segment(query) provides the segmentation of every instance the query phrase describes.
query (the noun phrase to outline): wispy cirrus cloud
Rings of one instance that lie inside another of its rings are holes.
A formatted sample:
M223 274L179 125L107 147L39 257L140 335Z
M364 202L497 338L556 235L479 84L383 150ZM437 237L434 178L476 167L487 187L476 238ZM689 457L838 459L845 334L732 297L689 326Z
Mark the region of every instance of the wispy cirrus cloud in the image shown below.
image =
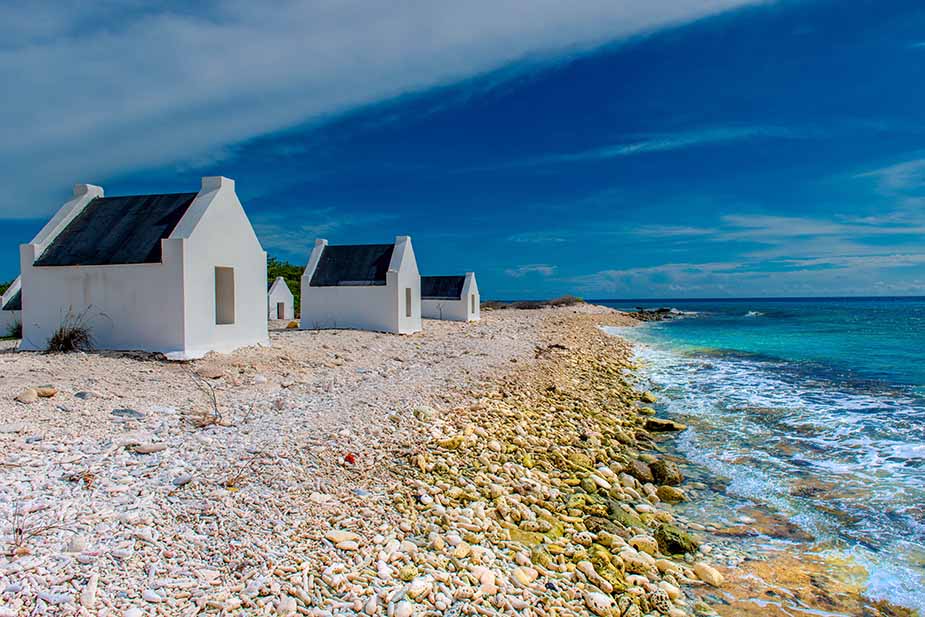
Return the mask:
M913 189L925 188L925 157L901 162L859 174L855 177L864 178L872 178L876 180L882 190L891 193Z
M294 221L291 214L267 212L251 215L253 227L263 247L271 252L276 251L290 254L307 256L316 238L322 238L342 233L349 228L383 223L397 219L398 215L386 213L343 213L333 207L299 211L298 218L311 223L301 223Z
M763 139L806 139L808 132L787 127L777 126L755 126L730 126L708 127L696 130L647 135L642 139L575 152L555 154L528 160L524 164L531 165L602 160L687 149L696 147Z
M505 274L510 277L517 278L521 278L531 274L535 274L546 277L553 276L557 270L556 266L548 264L527 264L506 269Z
M508 237L508 241L525 244L538 244L561 243L568 241L570 232L564 231L542 231L520 232Z

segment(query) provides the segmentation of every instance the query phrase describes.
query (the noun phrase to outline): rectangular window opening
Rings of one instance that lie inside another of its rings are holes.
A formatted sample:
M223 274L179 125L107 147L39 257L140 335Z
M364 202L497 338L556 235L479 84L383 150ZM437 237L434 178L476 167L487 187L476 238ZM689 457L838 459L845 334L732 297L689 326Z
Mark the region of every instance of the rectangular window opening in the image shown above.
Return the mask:
M475 314L476 308L476 298L474 294L470 295L471 301L471 312Z
M405 301L406 309L405 313L408 318L412 317L412 308L411 304L412 298L412 288L405 288Z
M215 267L215 323L218 325L229 325L235 323L235 292L234 269L230 267Z

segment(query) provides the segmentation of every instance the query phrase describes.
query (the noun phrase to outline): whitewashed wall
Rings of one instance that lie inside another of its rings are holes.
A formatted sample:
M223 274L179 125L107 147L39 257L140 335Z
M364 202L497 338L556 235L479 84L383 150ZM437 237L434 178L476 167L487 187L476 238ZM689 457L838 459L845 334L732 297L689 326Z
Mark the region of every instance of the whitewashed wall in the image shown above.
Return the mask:
M21 324L21 311L4 310L0 310L0 333L0 337L4 337L15 324ZM0 297L0 309L5 305L7 301L13 297L21 287L21 278L17 277L6 291Z
M420 331L421 324L420 279L410 237L400 235L396 240L389 269L386 275L386 285L372 286L350 286L310 287L310 282L327 241L317 239L301 281L301 311L300 328L305 329L320 329L337 328L370 330L405 334ZM411 316L406 316L405 303L405 288L412 289Z
M68 320L79 320L90 329L96 347L100 349L157 351L166 353L183 350L183 291L181 285L183 264L182 245L180 241L166 241L162 244L163 264L65 267L36 267L32 265L36 257L35 244L22 245L20 251L23 292L23 338L19 348L27 350L47 349L48 341L60 325Z
M210 351L229 351L245 345L269 344L264 297L266 286L266 257L234 192L234 182L226 178L203 178L203 188L169 238L162 241L162 263L100 266L34 267L33 261L76 214L103 190L84 184L75 188L75 199L65 205L31 243L20 246L23 297L23 338L21 349L46 349L49 338L65 319L79 316L90 329L97 349L154 351L164 353L174 359L196 358ZM236 321L231 325L215 325L214 266L235 267Z
M284 311L282 319L291 321L294 317L294 297L289 288L285 280L281 277L277 277L270 289L267 295L268 311L268 320L279 320L277 303L284 303Z
M462 321L480 321L480 297L474 273L468 272L466 276L460 299L456 300L422 298L421 303L422 317L432 319Z
M202 191L172 233L170 238L183 238L185 256L183 274L185 329L183 352L170 356L175 358L198 357L210 351L227 352L243 346L269 345L265 299L266 281L266 256L235 192L234 181L227 178L213 177L203 179ZM215 284L215 270L216 266L235 268L235 324L216 325Z

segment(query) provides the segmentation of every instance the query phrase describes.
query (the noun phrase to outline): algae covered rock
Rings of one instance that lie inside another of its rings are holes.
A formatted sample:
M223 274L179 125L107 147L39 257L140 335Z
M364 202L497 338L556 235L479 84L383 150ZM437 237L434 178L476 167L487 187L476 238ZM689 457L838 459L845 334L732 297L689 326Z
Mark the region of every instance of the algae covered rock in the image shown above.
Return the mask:
M656 494L661 501L673 504L682 502L686 500L686 495L682 490L673 486L664 485L657 488Z
M648 466L655 482L659 484L673 486L679 485L683 480L683 475L678 467L674 462L666 460L658 460Z
M657 402L655 395L648 391L644 391L646 392L641 393L639 397L640 400L648 404L653 404Z
M661 551L666 554L684 554L696 552L699 544L693 537L674 525L666 524L662 524L655 531L654 536Z
M631 476L644 483L649 482L653 482L654 479L652 471L649 465L641 460L633 460L628 463L624 471Z
M687 426L683 424L667 419L652 417L648 417L644 425L645 430L652 432L673 432L686 430Z

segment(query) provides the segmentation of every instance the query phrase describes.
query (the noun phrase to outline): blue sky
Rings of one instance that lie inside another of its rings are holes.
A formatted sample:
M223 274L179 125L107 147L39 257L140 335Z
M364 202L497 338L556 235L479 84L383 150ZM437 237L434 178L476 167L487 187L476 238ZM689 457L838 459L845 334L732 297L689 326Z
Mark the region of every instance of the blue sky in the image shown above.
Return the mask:
M0 279L16 276L19 243L28 241L78 181L102 184L109 195L196 190L203 174L235 177L239 194L268 253L302 264L316 236L343 243L376 242L411 233L424 275L476 270L484 297L541 297L570 292L589 297L685 297L925 294L925 9L920 2L749 2L745 0L686 0L635 2L478 2L397 3L388 11L367 3L284 2L271 14L243 1L206 4L192 13L180 5L35 3L26 8L0 7L0 19L20 26L0 47L0 78L5 82L0 131Z

